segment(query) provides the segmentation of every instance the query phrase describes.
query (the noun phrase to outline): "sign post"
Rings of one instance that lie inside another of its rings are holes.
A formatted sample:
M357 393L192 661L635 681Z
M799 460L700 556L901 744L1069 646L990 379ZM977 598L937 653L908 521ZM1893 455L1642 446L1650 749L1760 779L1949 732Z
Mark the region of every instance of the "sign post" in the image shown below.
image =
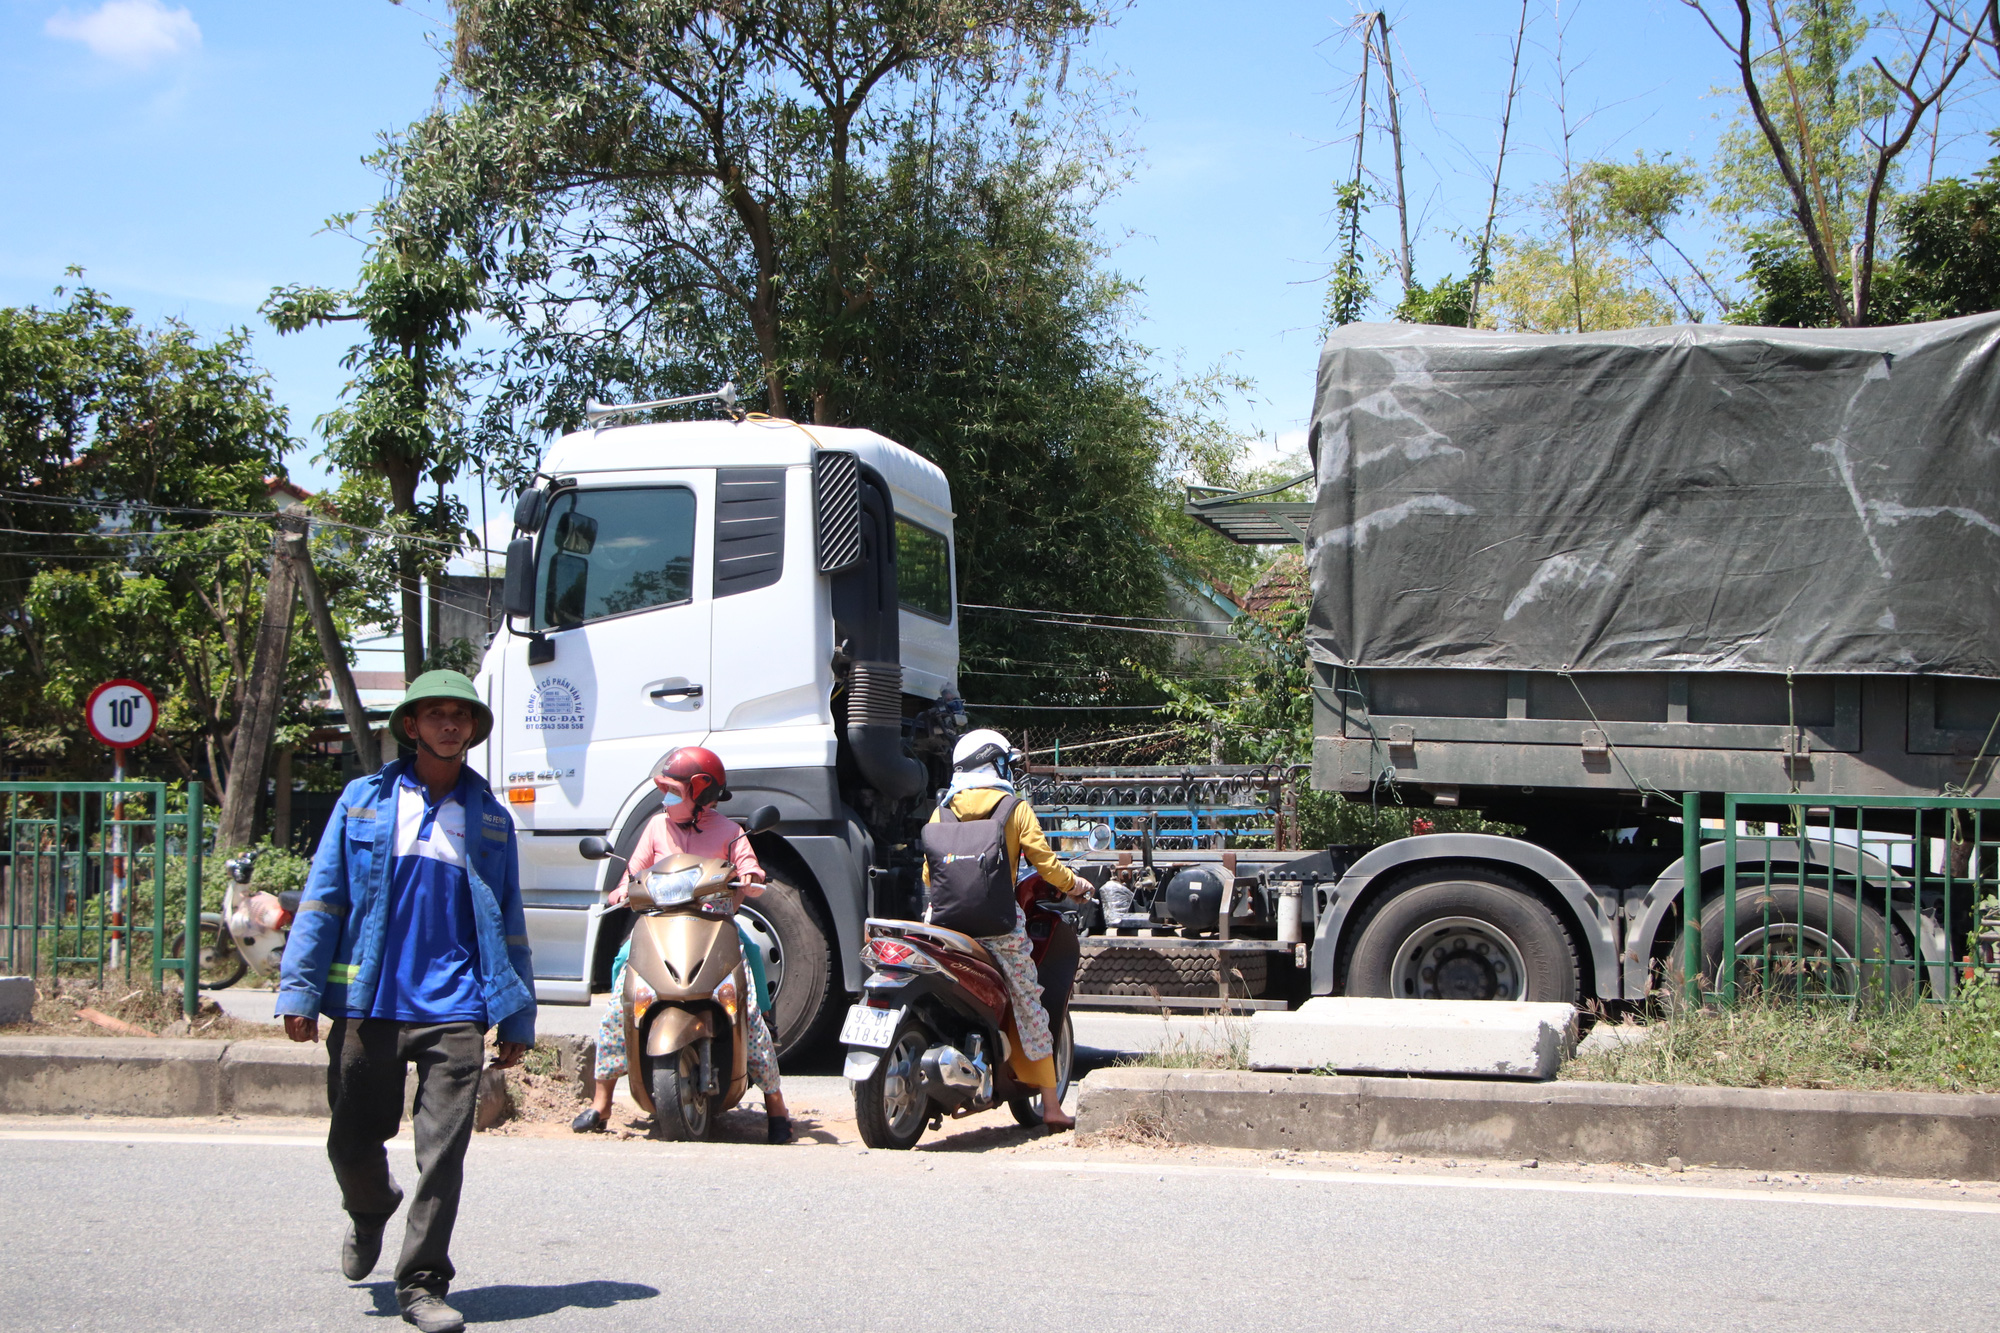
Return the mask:
M86 702L86 722L94 737L114 751L114 782L122 783L126 777L126 752L151 736L157 721L157 701L147 687L135 681L117 678L97 686ZM111 881L109 896L112 926L112 962L115 966L122 941L127 883L124 840L122 792L113 796L110 837ZM164 914L156 910L156 931Z

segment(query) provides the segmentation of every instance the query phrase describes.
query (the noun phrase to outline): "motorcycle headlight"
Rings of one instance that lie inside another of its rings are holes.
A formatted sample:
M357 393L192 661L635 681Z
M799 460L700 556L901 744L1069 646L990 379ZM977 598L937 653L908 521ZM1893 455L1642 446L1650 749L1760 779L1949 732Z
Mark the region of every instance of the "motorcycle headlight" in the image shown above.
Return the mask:
M665 906L692 901L694 889L702 877L699 865L676 871L661 871L650 873L647 878L647 892L656 905Z

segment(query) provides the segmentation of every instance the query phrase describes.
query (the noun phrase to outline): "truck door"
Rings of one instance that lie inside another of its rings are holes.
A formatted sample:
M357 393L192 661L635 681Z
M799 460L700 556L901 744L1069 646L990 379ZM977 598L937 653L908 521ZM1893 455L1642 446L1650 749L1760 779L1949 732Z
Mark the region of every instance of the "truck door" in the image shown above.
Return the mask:
M707 513L713 500L713 471L648 473L644 482L584 484L552 494L537 553L536 599L531 624L547 634L554 660L532 663L510 661L502 753L510 789L525 780L535 788L534 802L512 808L537 833L603 832L657 759L674 745L700 743L709 731L711 576ZM566 860L576 860L579 889L593 885L596 877L569 845ZM529 679L516 687L516 669Z

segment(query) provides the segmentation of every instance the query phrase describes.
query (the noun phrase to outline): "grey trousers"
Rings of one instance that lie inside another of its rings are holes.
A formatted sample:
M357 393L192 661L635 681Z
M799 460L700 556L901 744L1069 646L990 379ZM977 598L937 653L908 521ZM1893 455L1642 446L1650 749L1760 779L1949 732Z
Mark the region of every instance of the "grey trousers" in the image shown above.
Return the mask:
M417 1081L412 1118L418 1176L395 1278L399 1296L426 1290L443 1297L455 1272L448 1253L460 1200L464 1157L473 1128L484 1055L484 1028L471 1022L423 1025L384 1020L334 1019L328 1035L329 1156L346 1211L358 1221L387 1221L404 1198L389 1169L385 1144L399 1129L407 1071L415 1065Z

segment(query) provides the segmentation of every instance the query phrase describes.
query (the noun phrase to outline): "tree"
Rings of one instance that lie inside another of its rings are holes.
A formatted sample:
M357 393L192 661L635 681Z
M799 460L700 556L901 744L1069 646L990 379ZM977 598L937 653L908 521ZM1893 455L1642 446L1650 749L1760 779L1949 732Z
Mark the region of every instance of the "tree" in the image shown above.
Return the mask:
M91 687L114 675L140 679L161 697L160 731L138 758L163 754L182 778L205 778L223 795L238 781L262 784L265 754L237 754L236 731L248 692L272 537L267 477L283 475L283 458L294 442L239 329L209 344L175 321L150 331L89 287L80 287L54 308L0 309L0 528L0 673L0 751L10 765L38 762L70 774L92 771L100 753L83 726L81 707ZM293 652L284 663L283 716L302 718L317 675L310 657Z
M456 353L481 305L484 271L456 242L451 230L394 194L373 212L374 239L368 243L357 286L345 291L297 286L276 289L262 309L281 334L318 324L356 322L369 336L350 350L341 364L356 374L344 390L342 405L316 423L326 442L324 457L345 472L379 475L388 487L388 524L401 538L394 543L405 678L414 679L439 649L436 611L427 652L422 594L427 577L434 586L446 559L462 542L464 507L444 489L475 456L461 419L468 368ZM397 180L401 145L393 144L375 159ZM355 220L348 214L328 224L343 230Z
M1723 153L1724 206L1744 220L1753 250L1775 254L1801 247L1828 305L1841 325L1860 327L1868 323L1884 206L1891 200L1901 156L1933 117L1966 70L1979 44L1977 31L1988 5L1931 0L1909 19L1892 11L1873 24L1858 15L1853 0L1734 0L1733 11L1712 0L1685 0L1729 51L1736 68L1749 119L1725 138ZM1885 59L1868 44L1872 34L1892 48Z
M934 117L977 115L1029 72L1046 69L1087 34L1096 15L1076 0L749 0L719 7L680 0L459 0L454 73L466 97L463 111L435 126L432 157L459 161L440 182L484 181L509 196L513 320L571 359L605 333L606 321L751 363L768 411L788 416L796 401L828 425L849 419L832 392L858 319L882 297L878 244L856 215L856 188L871 155L920 100ZM814 256L808 275L797 268L802 249Z
M1669 234L1674 222L1703 202L1704 181L1694 168L1665 154L1650 158L1640 152L1628 163L1589 161L1580 168L1571 187L1591 228L1600 236L1619 245L1645 270L1686 320L1699 323L1711 311L1726 315L1735 303L1731 294Z
M1579 173L1571 182L1545 186L1536 204L1542 223L1537 231L1498 237L1493 244L1500 260L1485 293L1484 319L1490 318L1494 327L1536 333L1579 332L1669 323L1675 308L1639 278L1639 261L1621 250L1619 229L1599 210L1586 173Z

